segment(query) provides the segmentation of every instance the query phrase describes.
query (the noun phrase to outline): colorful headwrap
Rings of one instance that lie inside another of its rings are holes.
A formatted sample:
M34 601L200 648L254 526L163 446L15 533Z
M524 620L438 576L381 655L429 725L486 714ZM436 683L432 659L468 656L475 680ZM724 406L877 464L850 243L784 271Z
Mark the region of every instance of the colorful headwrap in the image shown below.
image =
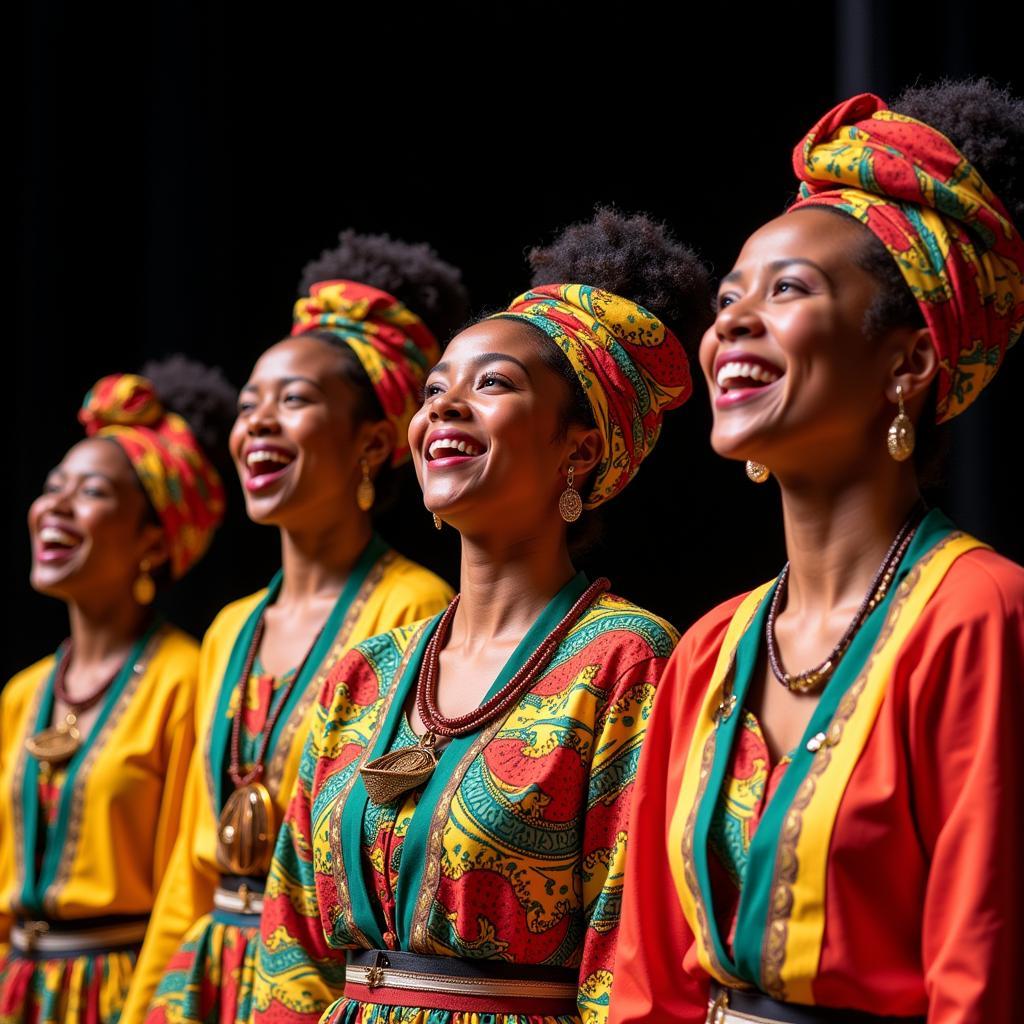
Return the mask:
M294 307L292 336L320 330L333 334L349 346L365 370L387 417L395 426L397 437L391 464L398 466L411 456L407 437L410 420L421 404L423 385L427 374L440 357L440 349L434 336L421 319L393 296L375 288L349 280L330 280L313 284L309 295L298 300Z
M882 241L898 266L921 309L940 359L936 421L943 422L962 412L994 376L1007 349L1015 343L1024 325L1024 242L1003 205L966 158L945 136L923 123L887 109L881 98L865 93L841 103L821 119L793 151L794 170L801 181L800 196L790 211L813 205L830 205L856 218Z
M582 386L603 441L603 452L588 495L582 495L586 508L594 508L623 490L654 446L660 433L663 411L682 405L690 396L692 389L687 355L680 341L656 316L634 302L598 288L577 284L554 284L535 288L517 297L506 310L491 317L523 320L538 327L565 353Z
M101 378L87 394L78 417L88 436L113 439L125 451L165 531L170 549L170 567L173 578L178 579L204 554L224 514L224 490L220 477L201 449L186 421L180 416L164 409L148 378L130 374L116 374Z

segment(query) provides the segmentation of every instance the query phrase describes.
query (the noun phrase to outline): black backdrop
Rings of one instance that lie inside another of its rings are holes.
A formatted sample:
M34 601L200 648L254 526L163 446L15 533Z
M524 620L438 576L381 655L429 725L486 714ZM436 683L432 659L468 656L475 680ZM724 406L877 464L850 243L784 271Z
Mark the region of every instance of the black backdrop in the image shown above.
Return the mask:
M414 13L380 2L358 13L343 3L319 10L276 4L264 15L251 6L159 1L116 12L94 5L37 0L10 24L18 83L8 126L8 163L18 173L9 203L17 259L6 353L15 450L6 501L8 634L2 677L51 650L67 630L63 608L29 589L24 514L48 470L79 435L74 416L82 394L97 377L176 350L215 363L240 385L258 352L287 331L298 271L346 226L430 241L463 271L478 308L506 302L527 281L523 251L602 201L662 217L723 273L749 230L782 210L790 190L789 149L818 116L844 94L868 88L883 95L942 75L987 74L1024 92L1019 63L1021 27L993 6L938 2L926 7L867 0L817 4L654 8L631 2L613 11L529 3L485 12L462 4ZM586 558L586 568L610 574L615 589L685 626L712 604L777 572L783 556L775 485L758 488L709 450L706 397L701 386L695 399L668 419L660 446L625 495L607 509L606 541ZM962 525L1024 562L1015 484L1020 458L1015 398L1024 383L1024 353L1013 353L985 399L953 425L954 451L938 499ZM276 534L247 523L234 485L229 520L213 552L170 598L172 616L198 634L220 605L265 583L276 563ZM381 529L398 547L456 580L458 552L453 531L435 534L413 484Z

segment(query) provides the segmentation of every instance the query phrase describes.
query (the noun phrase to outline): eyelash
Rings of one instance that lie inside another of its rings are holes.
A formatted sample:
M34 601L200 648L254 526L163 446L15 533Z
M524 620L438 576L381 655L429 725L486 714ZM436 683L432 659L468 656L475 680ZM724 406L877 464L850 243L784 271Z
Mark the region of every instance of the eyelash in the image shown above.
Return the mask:
M488 372L481 375L477 382L477 386L491 386L492 383L511 388L513 387L512 383L506 378L494 372ZM429 383L424 386L423 393L424 400L430 399L445 389L439 384L435 383Z
M779 290L784 286L806 294L808 290L803 284L792 279L781 279L773 285L773 294L780 294ZM717 304L717 309L720 311L728 306L735 297L728 293L718 297Z

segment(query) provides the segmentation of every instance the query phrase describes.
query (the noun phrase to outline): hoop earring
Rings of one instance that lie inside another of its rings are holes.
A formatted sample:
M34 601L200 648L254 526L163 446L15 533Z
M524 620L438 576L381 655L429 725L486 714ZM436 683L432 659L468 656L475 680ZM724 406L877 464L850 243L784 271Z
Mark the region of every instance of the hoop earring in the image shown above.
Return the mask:
M364 456L361 460L362 478L356 488L356 500L358 508L365 513L373 507L375 499L375 489L373 481L370 476L368 462Z
M898 384L897 389L898 412L887 432L887 445L890 456L897 462L905 461L912 455L915 447L915 434L913 424L905 412L903 396L903 386Z
M443 525L442 521L436 512L432 513L433 523L436 530L441 531Z
M155 582L149 572L151 565L150 559L143 559L139 568L139 574L134 581L132 589L133 597L140 605L147 606L153 602L156 592Z
M573 523L579 519L583 510L583 503L574 485L574 477L575 467L571 464L568 470L566 487L559 498L559 512L563 520L567 523Z
M745 468L746 474L751 481L758 484L763 484L770 478L770 471L767 466L755 461L747 460Z

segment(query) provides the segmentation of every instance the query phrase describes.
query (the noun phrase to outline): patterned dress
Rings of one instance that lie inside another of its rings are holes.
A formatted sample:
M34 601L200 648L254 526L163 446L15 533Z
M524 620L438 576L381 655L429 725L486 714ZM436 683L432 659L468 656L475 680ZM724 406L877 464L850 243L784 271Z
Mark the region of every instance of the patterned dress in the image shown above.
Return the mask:
M125 1024L214 1024L249 1021L258 919L253 913L234 913L214 907L214 892L223 879L217 856L219 816L233 785L227 775L232 720L245 656L263 605L274 599L281 583L279 575L267 590L233 603L222 611L206 633L200 657L196 750L190 768L180 832L125 1005ZM447 605L452 590L440 578L389 548L380 538L374 538L357 563L276 722L267 751L263 780L271 793L277 822L283 819L287 796L293 784L316 695L325 676L354 643L383 630L430 615ZM247 682L243 755L253 757L255 740L285 682L255 671ZM245 884L258 893L264 879L249 879Z
M678 636L669 624L617 596L599 597L568 633L548 667L510 713L468 736L454 739L441 752L438 768L423 789L378 808L370 802L357 770L366 760L414 741L405 712L435 620L375 637L357 646L327 679L268 882L254 1002L259 1024L315 1021L332 1002L323 1020L348 1024L466 1024L485 1020L496 1024L604 1022L607 1012L625 861L630 793L656 685ZM345 949L382 948L446 956L572 968L579 980L578 1014L563 1017L490 1015L426 1006L392 1006L342 997ZM490 691L499 690L588 586L581 573L555 598L521 642Z

